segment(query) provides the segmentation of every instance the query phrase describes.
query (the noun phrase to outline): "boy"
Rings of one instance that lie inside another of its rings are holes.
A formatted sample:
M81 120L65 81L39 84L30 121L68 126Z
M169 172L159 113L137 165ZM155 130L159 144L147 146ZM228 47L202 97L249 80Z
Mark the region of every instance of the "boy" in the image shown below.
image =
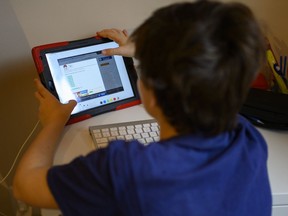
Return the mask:
M108 148L95 151L84 157L79 157L67 165L52 167L53 156L64 126L76 102L72 101L65 105L61 104L36 80L37 91L36 96L40 102L40 118L43 128L23 157L16 172L14 182L14 191L15 197L33 205L46 208L60 208L64 215L187 215L208 216L212 215L247 216L271 216L271 195L267 171L267 146L262 137L254 127L237 114L243 102L251 84L263 62L264 47L261 32L250 10L241 4L233 3L226 4L212 1L200 1L193 3L178 3L158 10L135 31L128 40L126 32L113 29L100 31L98 35L111 38L120 44L120 48L103 51L105 55L118 54L136 57L139 61L139 74L138 87L144 107L160 124L160 141L144 146L136 141L112 141Z

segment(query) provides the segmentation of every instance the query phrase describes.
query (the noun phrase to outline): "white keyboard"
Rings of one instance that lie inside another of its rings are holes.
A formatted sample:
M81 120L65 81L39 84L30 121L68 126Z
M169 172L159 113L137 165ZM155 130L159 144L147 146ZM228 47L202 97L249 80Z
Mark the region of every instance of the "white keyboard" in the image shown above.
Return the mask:
M141 143L145 145L155 141L159 141L160 132L158 123L153 119L151 120L145 120L130 122L110 124L106 125L94 126L89 126L89 131L95 145L96 149L103 148L107 147L109 141L118 140L137 140Z

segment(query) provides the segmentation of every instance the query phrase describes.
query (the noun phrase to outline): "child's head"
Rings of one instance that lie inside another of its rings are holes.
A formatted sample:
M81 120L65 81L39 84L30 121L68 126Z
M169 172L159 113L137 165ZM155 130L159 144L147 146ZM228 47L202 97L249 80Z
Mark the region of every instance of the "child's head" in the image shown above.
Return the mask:
M159 105L167 120L181 134L200 132L206 135L214 135L227 130L231 130L235 125L236 116L244 101L250 86L264 60L264 45L262 33L252 13L246 6L236 3L224 3L208 1L200 1L193 3L178 3L158 10L132 34L131 40L135 42L136 50L135 56L139 61L140 77L145 86L152 89Z

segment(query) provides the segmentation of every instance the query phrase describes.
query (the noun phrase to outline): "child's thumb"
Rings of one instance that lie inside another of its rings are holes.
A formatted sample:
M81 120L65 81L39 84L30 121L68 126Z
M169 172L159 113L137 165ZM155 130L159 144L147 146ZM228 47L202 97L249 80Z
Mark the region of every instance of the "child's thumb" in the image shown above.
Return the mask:
M69 100L69 101L66 105L67 108L71 113L72 111L77 104L78 103L74 100Z

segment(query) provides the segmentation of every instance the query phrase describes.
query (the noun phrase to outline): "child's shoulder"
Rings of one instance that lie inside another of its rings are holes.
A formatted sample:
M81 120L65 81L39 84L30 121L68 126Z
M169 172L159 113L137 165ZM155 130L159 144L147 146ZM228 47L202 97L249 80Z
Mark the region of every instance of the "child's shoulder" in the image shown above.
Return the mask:
M255 148L267 148L267 145L262 135L247 119L240 115L237 115L237 125L233 130L224 132L215 136L206 136L199 134L192 134L176 136L169 139L159 141L144 145L136 140L129 141L119 140L111 142L109 146L109 150L119 155L123 154L124 155L130 154L131 157L135 157L138 153L143 155L148 154L155 154L155 152L163 153L182 151L184 147L184 149L195 149L203 151L216 149L221 150L225 149L236 144L237 148L248 145L253 144Z

